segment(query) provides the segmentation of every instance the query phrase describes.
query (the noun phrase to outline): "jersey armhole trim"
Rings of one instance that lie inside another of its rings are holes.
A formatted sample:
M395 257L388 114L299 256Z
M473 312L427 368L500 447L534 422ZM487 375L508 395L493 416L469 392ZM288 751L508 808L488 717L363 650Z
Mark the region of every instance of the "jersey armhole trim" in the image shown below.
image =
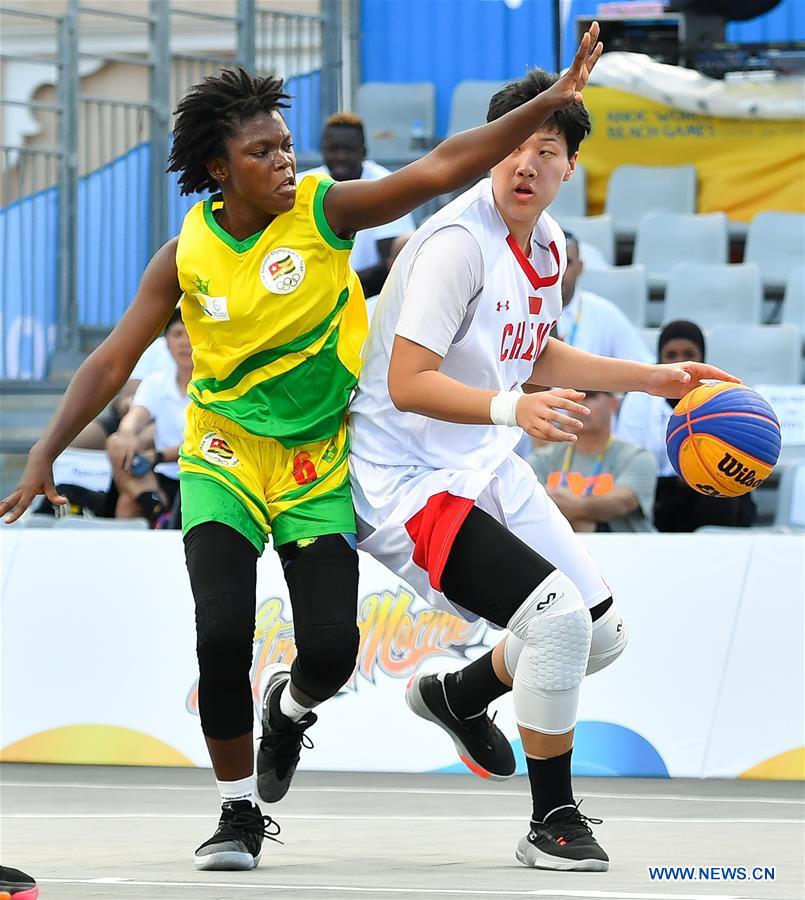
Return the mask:
M343 239L334 233L326 217L323 206L325 195L335 182L332 178L322 178L316 188L312 203L314 220L318 231L327 244L338 250L352 250L355 238Z

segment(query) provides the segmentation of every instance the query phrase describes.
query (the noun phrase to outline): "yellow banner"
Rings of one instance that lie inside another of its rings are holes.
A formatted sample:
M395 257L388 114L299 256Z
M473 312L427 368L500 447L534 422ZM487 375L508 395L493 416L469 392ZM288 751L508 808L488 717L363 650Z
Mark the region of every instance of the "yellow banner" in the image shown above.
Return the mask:
M624 164L663 166L693 164L698 172L698 212L724 211L733 220L748 222L761 211L805 212L805 120L724 119L697 115L626 92L606 87L589 87L583 96L592 120L592 133L582 144L580 158L588 172L588 215L602 213L608 181L613 169Z

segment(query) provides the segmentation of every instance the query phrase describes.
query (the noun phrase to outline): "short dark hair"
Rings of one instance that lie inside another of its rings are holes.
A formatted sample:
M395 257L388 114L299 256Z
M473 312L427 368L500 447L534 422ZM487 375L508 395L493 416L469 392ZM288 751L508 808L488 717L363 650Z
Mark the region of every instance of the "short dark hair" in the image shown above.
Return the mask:
M225 141L247 120L260 113L273 113L290 106L290 96L283 91L283 79L272 76L253 76L241 67L235 69L225 69L191 88L179 103L175 112L174 138L167 171L180 173L178 180L182 194L217 190L218 184L207 172L207 165L213 158L226 156Z
M362 143L366 144L364 125L362 119L355 114L347 111L333 113L327 118L325 122L322 134L333 128L349 128L357 131L360 135Z
M169 318L166 323L163 330L163 334L167 334L167 333L171 326L177 322L184 323L181 314L180 308L178 305L174 310Z
M522 79L508 83L490 99L487 115L487 122L491 122L532 99L549 88L558 80L558 76L537 67L528 71ZM545 125L550 128L554 128L564 135L568 148L569 157L578 151L581 141L591 132L590 116L582 103L573 103L568 107L554 112L546 121Z

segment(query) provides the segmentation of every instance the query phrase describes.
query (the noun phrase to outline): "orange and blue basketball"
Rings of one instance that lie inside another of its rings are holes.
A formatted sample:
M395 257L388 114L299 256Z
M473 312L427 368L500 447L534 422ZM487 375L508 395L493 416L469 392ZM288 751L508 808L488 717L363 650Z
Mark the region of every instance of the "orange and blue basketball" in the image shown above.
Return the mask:
M781 434L779 422L772 408L764 398L744 385L727 382L715 382L696 387L679 401L669 421L666 434L666 443L669 460L677 473L691 488L705 495L726 498L740 496L758 487L769 476L779 457L781 446Z

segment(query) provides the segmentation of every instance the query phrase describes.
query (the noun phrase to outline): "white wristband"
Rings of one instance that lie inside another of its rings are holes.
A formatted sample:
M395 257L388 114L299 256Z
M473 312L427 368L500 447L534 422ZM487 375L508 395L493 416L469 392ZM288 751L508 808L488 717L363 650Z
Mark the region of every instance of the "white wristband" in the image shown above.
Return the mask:
M512 427L518 425L516 414L516 405L522 394L517 391L498 392L491 400L490 405L490 417L493 423L497 425Z

